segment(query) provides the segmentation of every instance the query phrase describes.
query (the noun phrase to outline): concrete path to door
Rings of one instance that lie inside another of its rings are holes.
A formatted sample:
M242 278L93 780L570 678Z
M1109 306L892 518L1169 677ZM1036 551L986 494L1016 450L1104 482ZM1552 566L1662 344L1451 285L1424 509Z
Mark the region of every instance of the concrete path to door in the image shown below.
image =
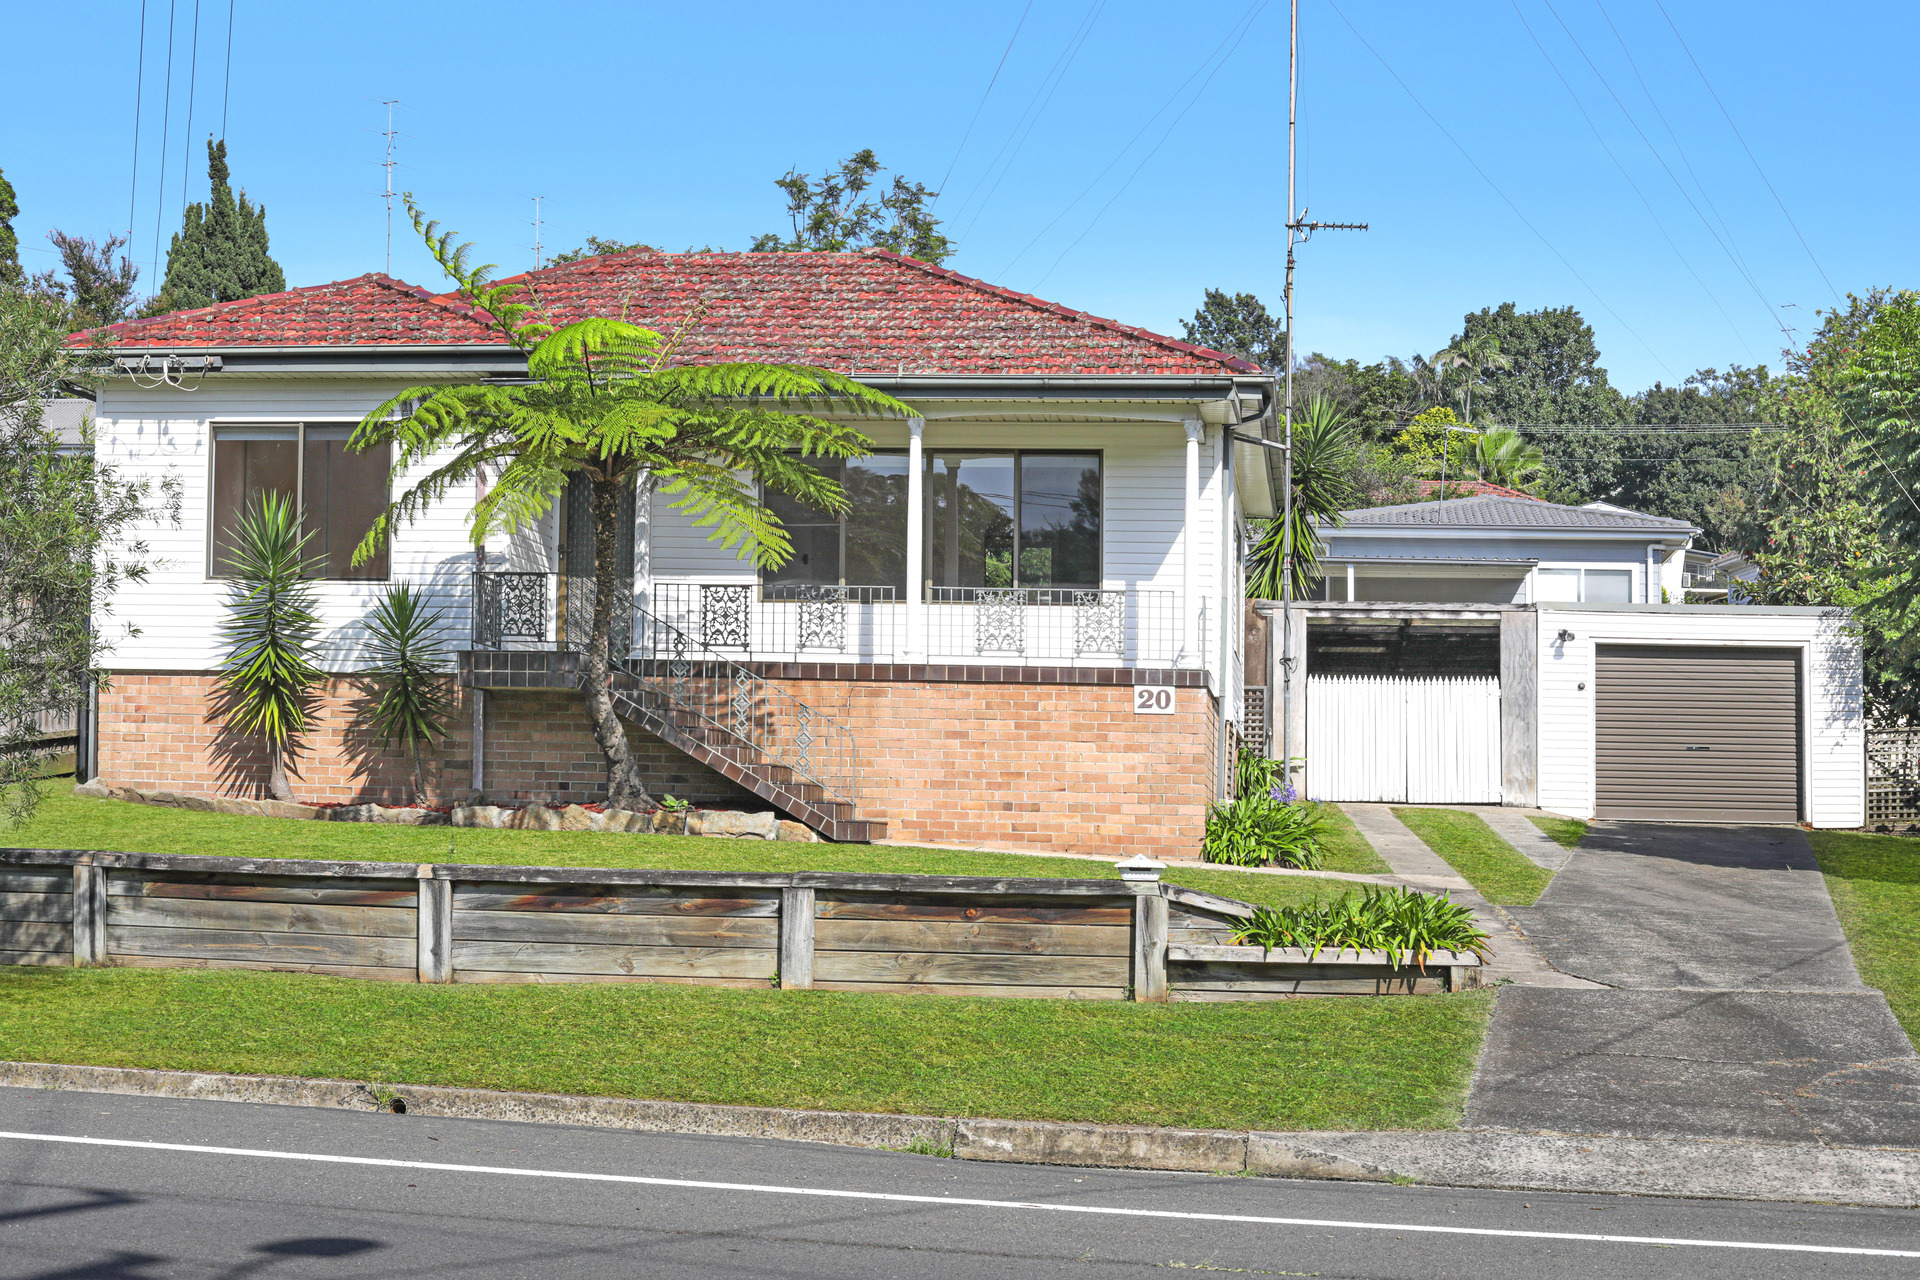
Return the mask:
M1551 967L1607 987L1583 990L1502 987L1463 1123L1467 1128L1658 1137L1696 1137L1877 1147L1920 1147L1920 1059L1879 992L1862 984L1804 831L1789 827L1597 823L1534 906L1505 909Z

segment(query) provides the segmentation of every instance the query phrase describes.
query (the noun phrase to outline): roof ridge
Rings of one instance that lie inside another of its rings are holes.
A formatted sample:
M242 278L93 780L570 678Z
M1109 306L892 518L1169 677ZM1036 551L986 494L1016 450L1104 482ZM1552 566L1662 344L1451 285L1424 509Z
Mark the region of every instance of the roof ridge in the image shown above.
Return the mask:
M1083 321L1100 328L1150 342L1181 354L1196 355L1221 362L1237 372L1254 373L1263 372L1258 365L1241 357L1204 347L1136 326L1068 308L1063 305L1010 289L905 255L882 249L871 247L859 251L859 255L886 261L903 267L916 269L974 290L1010 300L1073 321Z
M182 309L145 317L134 318L69 334L68 341L95 335L126 335L143 326L203 315L222 309L274 302L278 300L363 283L369 283L396 291L450 311L485 327L485 322L477 318L476 309L464 303L451 302L383 272L367 272L359 275L321 283L215 302L203 307Z

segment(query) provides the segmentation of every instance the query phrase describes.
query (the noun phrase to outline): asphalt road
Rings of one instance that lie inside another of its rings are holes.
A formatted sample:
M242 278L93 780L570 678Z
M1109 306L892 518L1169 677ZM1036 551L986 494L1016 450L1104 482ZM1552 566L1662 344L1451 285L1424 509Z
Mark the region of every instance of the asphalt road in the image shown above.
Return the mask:
M10 1280L347 1277L942 1277L1143 1276L1183 1270L1338 1277L1632 1277L1911 1276L1920 1270L1920 1214L1903 1211L1479 1191L997 1165L797 1144L0 1088L0 1274Z

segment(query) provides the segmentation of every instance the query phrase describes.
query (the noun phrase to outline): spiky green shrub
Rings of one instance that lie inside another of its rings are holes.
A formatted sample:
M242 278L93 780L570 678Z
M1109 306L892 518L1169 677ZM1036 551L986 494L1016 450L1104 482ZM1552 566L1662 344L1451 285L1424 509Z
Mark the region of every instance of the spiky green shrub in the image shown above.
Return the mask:
M1235 795L1242 797L1254 794L1275 796L1276 790L1285 786L1283 762L1271 759L1260 752L1242 746L1237 753L1235 775Z
M371 730L383 742L404 747L410 757L414 800L417 804L425 790L421 748L447 736L445 724L455 709L446 686L446 649L438 635L443 612L429 609L409 585L389 585L367 620L366 655L370 661L362 679L380 692L369 716Z
M1280 865L1301 869L1318 869L1325 857L1321 842L1327 821L1319 806L1311 803L1282 803L1267 792L1244 793L1231 803L1212 806L1208 811L1202 851L1203 860L1240 866Z
M302 532L293 499L270 491L244 511L237 526L230 531L235 546L226 563L231 577L227 615L220 628L228 652L219 672L224 711L233 730L263 739L270 752L269 792L275 799L293 800L286 772L287 759L308 724L314 687L325 677L313 662L320 626L312 577L319 569L306 550L312 534Z
M1441 895L1428 894L1402 887L1386 888L1367 886L1357 895L1349 893L1331 901L1300 907L1257 907L1254 916L1234 931L1236 942L1268 948L1298 948L1315 957L1322 951L1371 950L1410 954L1414 963L1422 968L1431 952L1472 953L1484 961L1492 956L1487 934L1478 928L1469 909Z

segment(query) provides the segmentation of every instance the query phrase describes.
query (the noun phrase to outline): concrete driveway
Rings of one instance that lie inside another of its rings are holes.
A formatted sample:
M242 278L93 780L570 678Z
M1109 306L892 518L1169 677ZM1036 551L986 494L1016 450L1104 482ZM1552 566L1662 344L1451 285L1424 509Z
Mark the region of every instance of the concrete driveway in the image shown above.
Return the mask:
M1467 1110L1466 1127L1652 1136L1719 1137L1860 1146L1920 1147L1920 1059L1879 993L1861 983L1805 833L1793 827L1597 823L1535 905L1506 910L1553 966L1608 989L1502 988Z

